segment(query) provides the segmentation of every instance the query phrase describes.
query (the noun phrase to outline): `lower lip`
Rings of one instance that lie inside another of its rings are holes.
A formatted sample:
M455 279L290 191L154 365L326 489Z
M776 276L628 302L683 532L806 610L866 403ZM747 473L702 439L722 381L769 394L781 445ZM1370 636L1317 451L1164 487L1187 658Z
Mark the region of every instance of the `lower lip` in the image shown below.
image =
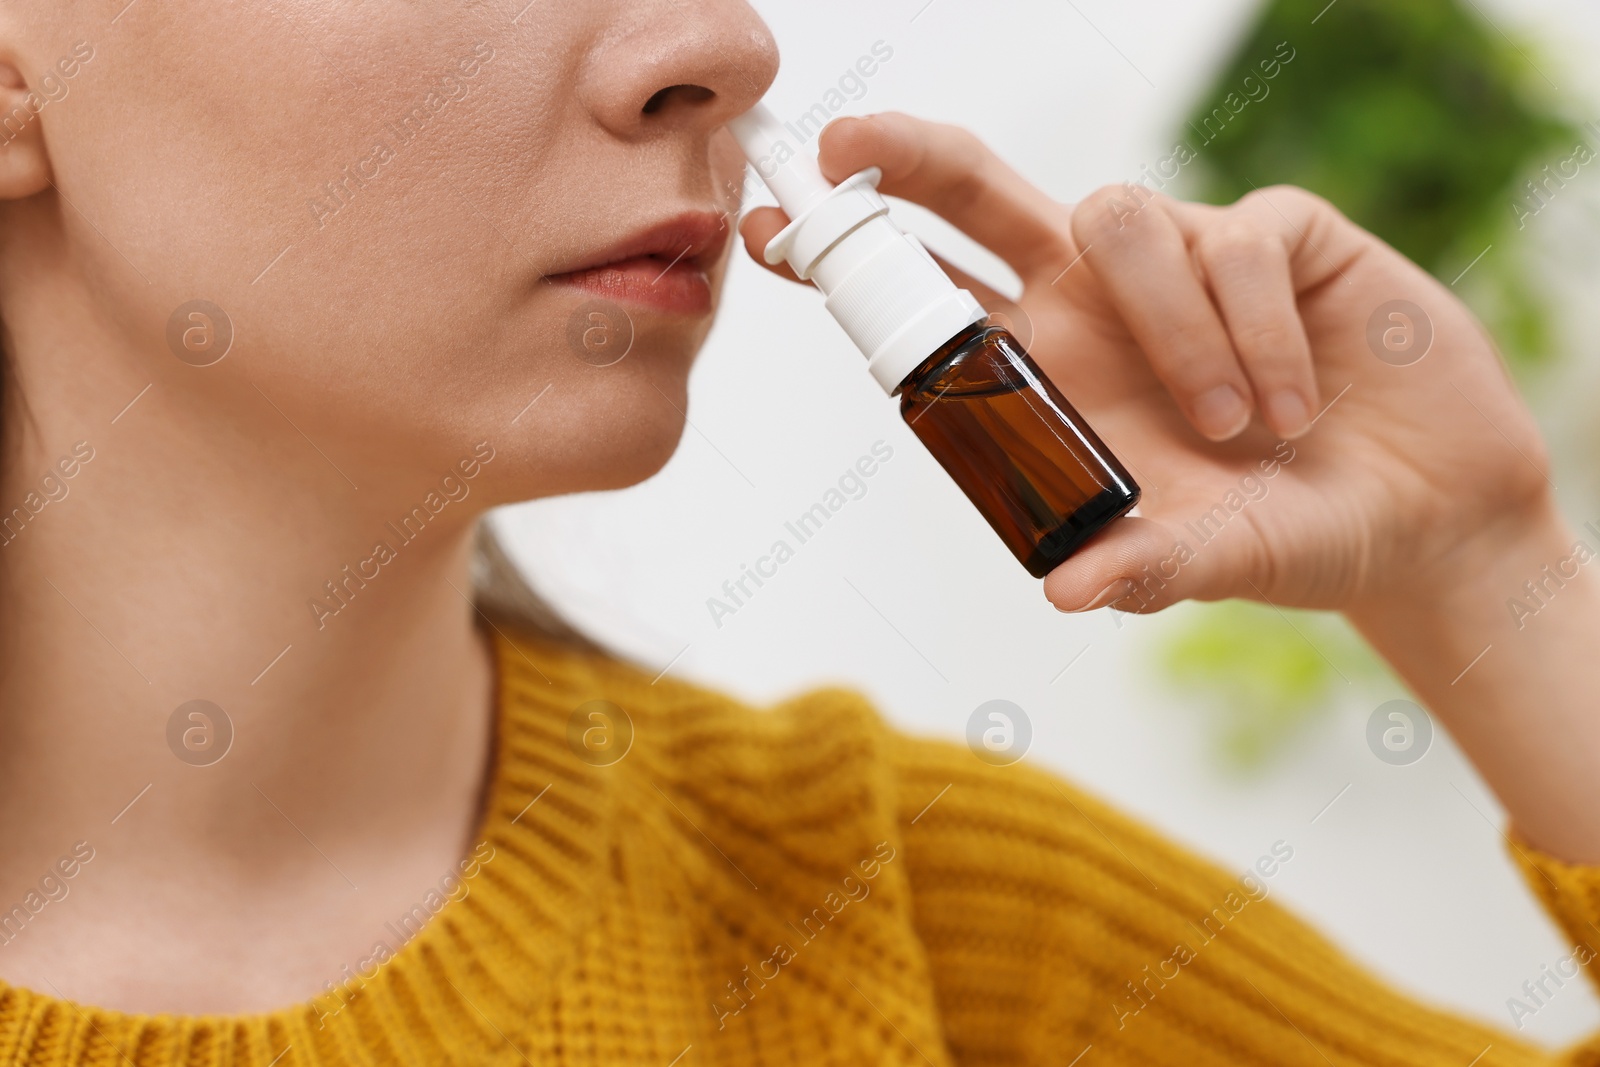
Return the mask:
M550 276L551 283L571 286L608 299L674 313L701 315L711 311L711 287L705 272L693 263L665 261L651 257L637 257L591 269Z

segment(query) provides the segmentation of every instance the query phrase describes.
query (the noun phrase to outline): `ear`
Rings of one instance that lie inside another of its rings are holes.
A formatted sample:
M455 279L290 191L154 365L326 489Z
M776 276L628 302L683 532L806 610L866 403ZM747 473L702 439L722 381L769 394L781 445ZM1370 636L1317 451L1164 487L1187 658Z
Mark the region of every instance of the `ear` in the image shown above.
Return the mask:
M42 115L49 98L30 87L20 70L8 55L0 54L0 199L20 199L39 193L51 184L51 170L42 127Z

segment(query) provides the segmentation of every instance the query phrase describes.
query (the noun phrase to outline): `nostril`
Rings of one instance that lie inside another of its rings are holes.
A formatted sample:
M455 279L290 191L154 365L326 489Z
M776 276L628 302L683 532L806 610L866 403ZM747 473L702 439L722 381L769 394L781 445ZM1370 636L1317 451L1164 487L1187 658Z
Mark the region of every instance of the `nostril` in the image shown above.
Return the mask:
M661 110L675 97L687 104L697 104L711 99L716 95L712 90L703 86L691 84L681 84L666 87L653 94L645 104L642 110L646 114L653 114Z

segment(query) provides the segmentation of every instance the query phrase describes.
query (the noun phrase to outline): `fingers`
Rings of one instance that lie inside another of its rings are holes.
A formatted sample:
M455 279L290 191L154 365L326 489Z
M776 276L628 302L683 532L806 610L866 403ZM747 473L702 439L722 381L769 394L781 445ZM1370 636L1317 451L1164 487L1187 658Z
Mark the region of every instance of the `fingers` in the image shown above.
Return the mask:
M1212 441L1228 440L1243 430L1250 420L1252 389L1221 318L1198 277L1184 235L1154 194L1139 187L1111 186L1080 201L1072 215L1073 232L1109 300L1145 354L1156 376L1163 382L1195 429Z
M1288 252L1280 238L1255 228L1223 226L1208 233L1197 246L1197 255L1209 279L1212 294L1222 313L1240 361L1251 382L1257 402L1268 426L1281 437L1291 439L1304 433L1317 406L1317 393L1310 347L1297 308L1289 267Z
M1175 221L1188 235L1214 301L1220 311L1265 422L1279 437L1290 440L1306 432L1319 402L1311 350L1298 309L1291 260L1292 250L1302 235L1261 196L1252 196L1223 211L1209 210L1197 225L1194 207L1172 203Z
M1229 440L1247 428L1256 409L1276 436L1290 440L1308 430L1319 404L1312 354L1298 311L1297 292L1317 285L1340 270L1318 244L1341 237L1325 203L1293 189L1252 193L1230 209L1182 205L1137 186L1108 186L1068 211L1016 174L966 130L893 113L836 120L822 132L819 158L824 173L835 182L870 165L883 169L882 190L927 206L1003 257L1032 290L1054 282L1082 249L1108 300L1194 428L1213 442ZM780 210L766 208L753 210L740 226L748 249L755 259L787 220ZM792 271L780 264L776 273L793 279Z
M789 280L799 282L798 278L786 262L782 261L775 265L766 263L764 252L767 245L790 221L780 207L762 206L751 210L739 224L739 230L749 256L764 267Z
M958 287L968 290L984 308L992 313L999 312L1011 316L1017 315L1021 310L1016 303L987 284L958 267L938 253L928 250L943 271Z
M1238 538L1201 543L1157 521L1133 515L1113 524L1045 578L1043 587L1047 599L1062 612L1081 612L1108 606L1126 613L1152 613L1185 599L1214 600L1241 594L1235 587L1239 575L1251 573L1250 561L1236 558L1248 549L1248 541Z
M754 260L780 276L792 281L800 281L787 263L781 261L776 265L765 263L764 254L765 247L789 221L785 213L777 207L763 206L751 210L738 227L748 253ZM960 287L967 289L987 309L1015 317L1020 310L1015 302L930 250L931 254L948 276Z
M1009 167L970 132L959 127L929 122L898 113L884 113L863 118L840 118L824 129L819 139L819 161L824 174L835 183L867 167L877 165L883 172L880 191L926 206L1000 256L1029 284L1041 279L1046 283L1076 257L1065 209Z

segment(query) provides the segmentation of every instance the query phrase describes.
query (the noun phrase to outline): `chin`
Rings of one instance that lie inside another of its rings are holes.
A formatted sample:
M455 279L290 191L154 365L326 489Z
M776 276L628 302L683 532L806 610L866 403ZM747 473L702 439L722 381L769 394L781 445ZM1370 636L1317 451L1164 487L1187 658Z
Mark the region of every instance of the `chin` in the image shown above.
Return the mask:
M626 488L658 474L675 453L686 429L687 391L687 361L679 372L653 373L658 367L637 368L645 372L614 375L586 387L578 383L569 384L566 402L544 411L542 420L523 419L524 438L507 449L519 457L515 468L528 474L526 483L506 487L521 498Z
M653 427L647 431L631 433L609 457L610 462L595 472L596 476L587 488L594 490L620 489L641 483L660 472L676 452L684 432L685 420L675 412L671 412L671 426Z

